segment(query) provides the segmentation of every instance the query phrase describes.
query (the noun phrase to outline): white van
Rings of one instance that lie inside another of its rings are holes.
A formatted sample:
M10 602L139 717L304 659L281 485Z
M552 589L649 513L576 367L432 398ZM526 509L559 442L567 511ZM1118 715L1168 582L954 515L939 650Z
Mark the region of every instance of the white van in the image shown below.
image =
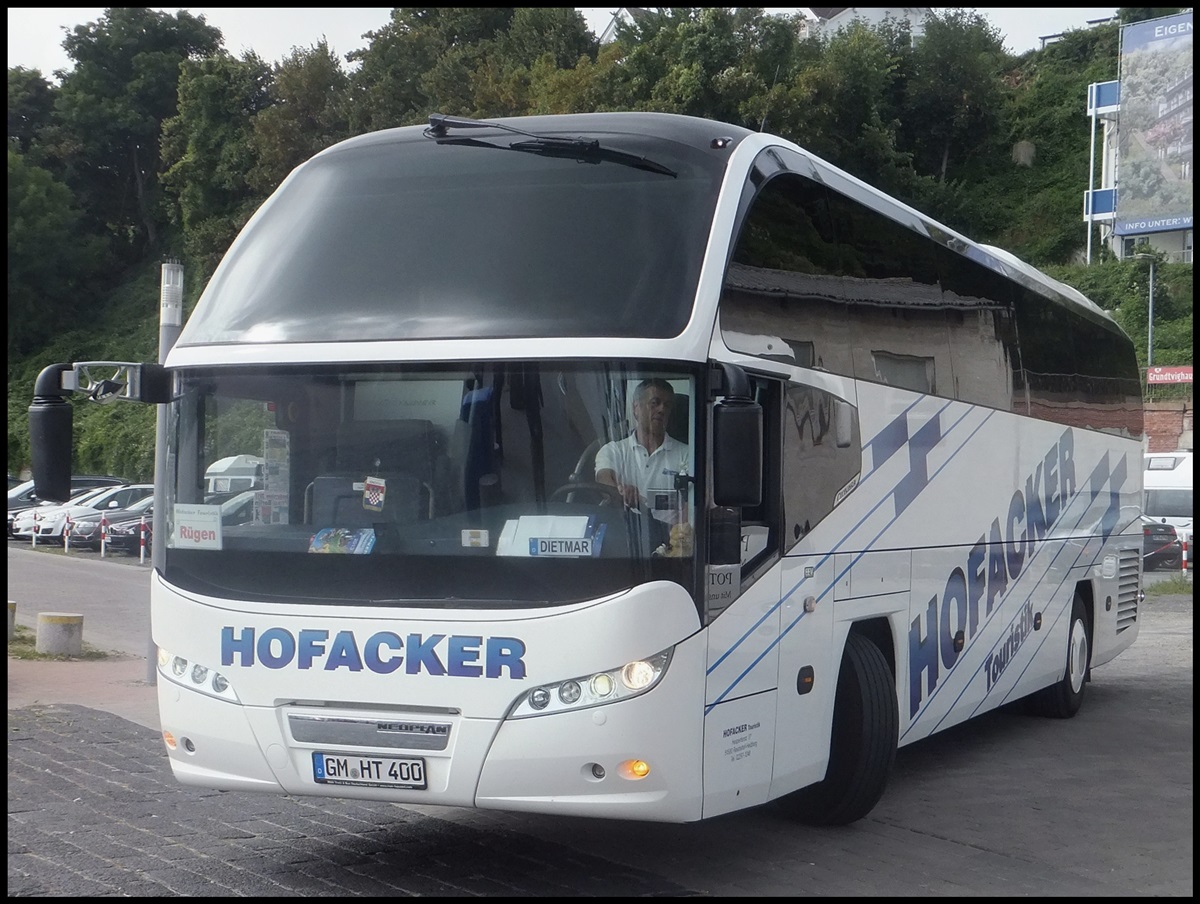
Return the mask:
M216 494L235 493L261 487L264 461L261 457L243 454L220 459L212 463L205 471L205 494Z
M1188 543L1189 561L1194 554L1191 548L1191 541L1193 514L1192 451L1180 450L1172 452L1145 454L1144 488L1144 513L1148 516L1175 526L1181 540Z

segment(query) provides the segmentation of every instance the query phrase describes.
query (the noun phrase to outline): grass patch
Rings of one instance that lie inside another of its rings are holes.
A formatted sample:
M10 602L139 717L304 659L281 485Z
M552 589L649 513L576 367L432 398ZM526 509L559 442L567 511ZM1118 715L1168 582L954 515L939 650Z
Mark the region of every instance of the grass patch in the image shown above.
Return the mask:
M1193 581L1190 573L1185 578L1180 572L1167 579L1144 587L1147 596L1188 594L1193 595Z
M19 624L14 626L14 634L8 643L8 655L12 658L24 660L57 661L91 661L108 659L112 655L105 651L98 650L83 642L81 656L71 656L41 653L36 650L36 630Z

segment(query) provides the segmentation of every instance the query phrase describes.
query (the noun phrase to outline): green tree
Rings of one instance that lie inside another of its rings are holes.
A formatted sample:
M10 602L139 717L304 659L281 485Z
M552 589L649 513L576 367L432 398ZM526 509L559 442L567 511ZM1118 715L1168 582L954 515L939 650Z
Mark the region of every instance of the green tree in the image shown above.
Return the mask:
M354 133L423 122L432 111L469 116L476 108L470 97L468 76L479 64L478 43L493 40L513 20L514 8L399 8L392 11L392 21L377 31L367 33L370 45L347 55L349 60L360 64L352 79L354 99L350 124Z
M87 311L94 300L91 278L101 261L96 239L80 230L82 218L70 190L45 169L31 164L10 145L8 154L8 350L10 363L42 346L58 332L72 325L77 317Z
M914 165L919 172L946 182L953 164L960 166L973 155L989 150L1003 111L1004 87L1000 77L1007 58L1000 33L980 15L971 11L950 10L932 14L925 22L923 36L916 42L911 55L911 76L907 81L904 108L899 112L905 125L905 143L912 149Z
M164 122L162 144L163 171L161 179L173 221L182 228L185 254L205 275L210 274L234 237L265 196L251 188L248 176L258 161L252 130L254 117L267 106L271 68L252 52L240 61L223 52L202 60L185 62L179 83L178 115Z
M532 114L546 114L608 111L617 109L612 99L616 93L624 52L620 44L611 43L598 51L595 60L590 57L581 57L574 68L562 69L555 66L547 56L535 61L530 68L528 112Z
M216 53L221 41L221 32L183 10L174 15L143 8L109 8L98 21L78 26L64 39L63 46L76 66L64 75L55 106L55 119L64 131L62 157L70 162L65 176L84 206L130 261L157 245L161 213L158 208L159 139L162 123L177 113L177 88L181 61Z
M1112 25L1069 32L1060 40L1013 63L1004 78L1014 86L1005 103L1003 138L987 156L979 155L962 175L963 191L970 197L958 223L983 223L992 241L1037 264L1067 263L1077 258L1087 238L1080 214L1083 192L1088 187L1090 158L1090 124L1085 112L1087 84L1117 78L1118 27ZM1019 165L1013 153L1020 143L1034 152L1028 165Z
M458 104L475 116L490 117L546 112L537 96L537 91L545 85L544 76L551 72L572 72L576 66L590 64L597 51L597 42L587 29L584 19L576 10L567 8L517 8L505 30L498 31L493 39L480 41L473 49L474 68L469 72L466 54L460 55L462 75L467 81L467 98L448 96L438 109L443 110L451 103ZM445 92L440 90L436 93L445 97Z
M911 171L911 157L898 145L899 123L892 87L898 63L887 35L856 21L827 40L819 57L808 63L796 74L787 90L788 119L783 125L789 137L828 161L878 187L905 196L899 187L910 180L899 173Z
M55 89L42 75L39 70L14 67L8 70L8 139L11 147L15 145L22 153L28 155L36 148L40 136L50 124L55 98Z
M268 93L269 104L252 119L252 143L255 162L248 176L249 184L262 196L269 195L290 171L317 152L350 135L346 106L349 80L338 59L323 41L308 49L297 49L275 66Z

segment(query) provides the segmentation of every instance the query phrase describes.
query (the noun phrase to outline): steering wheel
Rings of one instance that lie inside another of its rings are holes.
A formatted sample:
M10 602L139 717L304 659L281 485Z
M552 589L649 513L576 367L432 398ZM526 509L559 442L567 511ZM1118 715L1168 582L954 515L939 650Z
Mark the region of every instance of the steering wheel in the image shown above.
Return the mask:
M599 505L613 505L619 507L623 506L624 502L623 498L615 486L597 482L588 482L584 483L572 483L561 486L550 495L550 502L593 503Z

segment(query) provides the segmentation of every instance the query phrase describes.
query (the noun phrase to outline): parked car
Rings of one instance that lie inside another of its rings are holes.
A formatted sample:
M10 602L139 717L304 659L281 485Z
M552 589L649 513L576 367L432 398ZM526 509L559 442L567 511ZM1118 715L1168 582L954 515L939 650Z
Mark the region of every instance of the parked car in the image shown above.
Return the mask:
M109 490L109 487L94 487L77 492L67 503L55 503L48 501L42 501L34 505L10 514L9 519L9 533L12 538L29 540L33 525L39 523L43 516L50 516L71 505L85 505Z
M140 499L153 494L153 484L138 484L125 486L101 488L94 494L79 498L63 505L46 507L40 506L18 514L14 521L14 532L18 539L31 539L36 529L38 541L62 542L63 533L68 515L73 518L99 511L115 511L125 508Z
M10 514L37 505L43 501L37 496L33 480L27 480L10 487L8 493L8 510ZM118 477L98 475L76 475L71 478L71 485L72 495L81 490L105 486L121 486L128 485L129 481ZM61 504L53 501L49 504Z
M135 538L134 551L138 551L140 539L136 532L143 517L146 518L148 530L152 518L154 497L151 493L125 508L116 510L99 510L86 514L79 514L71 519L70 542L72 547L99 549L101 545L101 521L106 519L108 530L108 546L123 549L125 544L114 541L114 533L118 527L131 523L135 530Z
M255 517L255 499L258 494L253 490L248 490L236 494L219 502L222 526L234 526L252 522ZM206 497L206 502L212 504L210 499Z
M141 550L141 541L142 515L121 518L109 525L107 546L111 549L137 556ZM144 511L146 554L150 555L153 539L153 509L152 505Z
M8 511L7 532L9 539L16 539L15 524L17 519L27 514L31 515L35 510L40 513L59 506L63 504L44 500ZM110 487L103 486L92 486L78 489L73 494L69 502L82 502L85 498L97 495Z
M1146 453L1143 480L1145 498L1143 507L1144 513L1158 521L1174 525L1181 542L1190 545L1192 532L1193 510L1193 453L1189 450L1178 450L1173 452Z
M1175 526L1142 514L1143 538L1143 571L1159 569L1180 569L1182 560L1182 545Z

